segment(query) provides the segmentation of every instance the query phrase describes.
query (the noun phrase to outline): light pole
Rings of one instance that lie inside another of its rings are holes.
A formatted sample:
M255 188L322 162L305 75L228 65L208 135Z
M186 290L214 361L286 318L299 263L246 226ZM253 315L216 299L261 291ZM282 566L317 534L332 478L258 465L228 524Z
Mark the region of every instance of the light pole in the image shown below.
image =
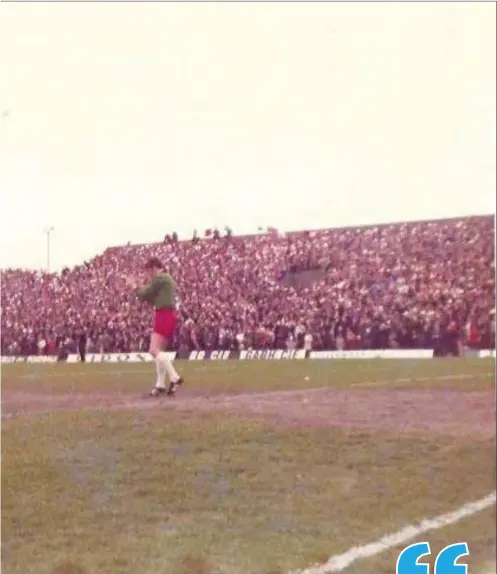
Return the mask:
M53 225L52 227L44 229L44 233L45 233L47 238L46 241L46 259L47 263L46 264L48 274L50 271L50 244L51 234L54 229Z

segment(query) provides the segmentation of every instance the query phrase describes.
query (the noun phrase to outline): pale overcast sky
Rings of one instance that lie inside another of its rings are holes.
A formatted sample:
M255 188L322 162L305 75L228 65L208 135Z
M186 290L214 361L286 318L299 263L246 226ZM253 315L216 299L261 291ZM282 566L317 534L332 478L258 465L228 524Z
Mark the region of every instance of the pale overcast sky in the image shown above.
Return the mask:
M9 112L0 121L0 189L1 195L0 266L43 266L46 262L44 228L53 224L52 267L78 263L113 244L159 240L169 229L188 236L192 230L228 224L236 231L251 231L260 225L291 229L494 212L496 159L495 3L315 4L250 3L196 4L0 3L0 105Z

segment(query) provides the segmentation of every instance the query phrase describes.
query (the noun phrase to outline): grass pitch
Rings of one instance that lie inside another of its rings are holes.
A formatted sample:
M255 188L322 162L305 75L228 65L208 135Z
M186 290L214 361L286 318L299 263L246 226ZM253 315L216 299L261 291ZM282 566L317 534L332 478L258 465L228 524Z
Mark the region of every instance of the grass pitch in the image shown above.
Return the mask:
M421 361L215 361L177 363L187 382L176 398L151 401L140 397L154 382L154 365L91 364L11 365L2 367L2 570L7 574L288 574L409 525L457 508L495 490L495 361L443 360ZM469 562L471 570L495 559L495 507L427 535L434 552L451 543L467 540L470 550ZM346 572L383 574L394 572L400 547L349 566Z

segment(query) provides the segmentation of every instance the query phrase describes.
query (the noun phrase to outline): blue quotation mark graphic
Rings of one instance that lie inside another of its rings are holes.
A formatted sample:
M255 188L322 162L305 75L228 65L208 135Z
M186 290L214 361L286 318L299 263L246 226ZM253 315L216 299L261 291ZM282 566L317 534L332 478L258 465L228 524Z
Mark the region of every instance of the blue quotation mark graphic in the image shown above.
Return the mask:
M430 564L420 564L419 559L431 554L430 546L428 542L423 542L410 545L403 550L398 557L396 568L396 574L430 574ZM433 574L467 574L468 568L468 564L458 564L456 563L459 558L470 555L467 543L457 543L445 547L438 555L435 561Z

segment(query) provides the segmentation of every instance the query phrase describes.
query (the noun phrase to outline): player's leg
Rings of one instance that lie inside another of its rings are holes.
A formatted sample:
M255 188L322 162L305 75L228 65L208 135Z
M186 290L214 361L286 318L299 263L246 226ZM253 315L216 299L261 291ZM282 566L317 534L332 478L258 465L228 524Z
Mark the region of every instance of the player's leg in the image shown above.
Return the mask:
M158 379L153 394L159 394L165 391L164 378L164 374L167 373L169 381L169 386L167 392L168 395L174 395L178 387L183 383L183 379L179 375L176 370L166 351L168 345L167 338L160 336L153 339L157 339L161 347L160 351L156 353L156 362L158 375Z
M176 318L174 312L167 310L156 311L153 331L150 344L150 352L155 359L157 372L157 381L154 389L151 394L155 396L165 393L165 374L167 373L169 381L168 395L173 395L176 391L183 381L176 371L172 362L168 357L166 351L168 344L168 340L172 339L176 323Z
M183 379L178 374L174 366L172 361L168 358L167 353L168 343L173 339L176 326L176 313L172 310L166 309L163 314L162 329L162 333L164 337L163 344L163 349L160 354L160 358L164 365L170 381L168 391L168 395L174 395L178 387L183 383Z
M166 369L164 364L159 357L164 345L164 340L163 336L156 332L152 332L150 340L150 344L149 351L155 361L157 377L155 386L151 394L154 396L165 393L166 389L165 383Z

